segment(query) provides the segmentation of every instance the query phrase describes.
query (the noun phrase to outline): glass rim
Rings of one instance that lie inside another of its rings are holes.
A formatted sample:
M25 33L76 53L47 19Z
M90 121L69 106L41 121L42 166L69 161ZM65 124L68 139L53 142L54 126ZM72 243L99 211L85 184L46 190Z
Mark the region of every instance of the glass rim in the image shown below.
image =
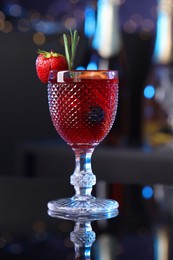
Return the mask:
M56 77L58 83L64 82L69 79L73 79L73 82L79 82L83 80L111 80L116 79L118 82L118 71L116 70L65 70L61 71L55 70L51 70L49 73L49 78L50 80Z

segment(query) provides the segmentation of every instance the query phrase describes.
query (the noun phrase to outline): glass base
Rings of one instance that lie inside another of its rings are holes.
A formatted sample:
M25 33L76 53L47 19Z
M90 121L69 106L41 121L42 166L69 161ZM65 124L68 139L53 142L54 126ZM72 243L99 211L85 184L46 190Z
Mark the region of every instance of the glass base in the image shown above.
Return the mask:
M118 202L114 201L114 200L91 197L90 199L85 199L81 200L77 199L74 197L71 198L59 199L60 200L50 201L48 204L48 210L49 208L48 214L53 217L61 218L71 220L97 220L106 219L114 217L118 215Z

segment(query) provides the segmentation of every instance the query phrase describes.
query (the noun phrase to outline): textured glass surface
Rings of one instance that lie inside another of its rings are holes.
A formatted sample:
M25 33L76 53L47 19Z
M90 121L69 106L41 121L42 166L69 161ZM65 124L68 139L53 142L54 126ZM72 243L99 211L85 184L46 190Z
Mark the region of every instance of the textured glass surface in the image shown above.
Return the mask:
M71 146L75 153L75 169L70 179L70 183L74 186L75 194L72 198L59 199L48 203L49 212L50 216L59 217L69 219L85 219L92 220L109 218L115 216L117 213L118 204L116 201L96 198L91 195L93 185L96 185L96 176L93 174L91 164L91 157L95 147L97 145L103 140L110 130L114 122L117 110L118 96L118 75L116 71L67 71L63 72L51 71L48 86L48 101L51 118L54 126L59 135Z
M108 133L114 121L117 109L118 95L118 88L117 83L113 80L98 80L84 80L81 82L73 83L54 83L54 81L50 82L48 86L48 95L49 107L52 120L55 127L57 131L64 140L69 144L73 146L73 144L93 144L101 142L105 137Z

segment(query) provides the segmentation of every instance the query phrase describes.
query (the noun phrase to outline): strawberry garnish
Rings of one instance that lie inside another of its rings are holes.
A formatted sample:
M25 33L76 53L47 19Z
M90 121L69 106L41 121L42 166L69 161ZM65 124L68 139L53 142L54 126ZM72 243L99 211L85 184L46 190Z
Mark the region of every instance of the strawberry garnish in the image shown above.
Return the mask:
M67 70L68 68L67 60L66 59L63 55L56 53L52 51L50 52L39 50L38 52L39 54L36 60L36 70L38 77L43 83L47 83L48 81L49 74L50 70L56 70L60 71L63 70Z
M77 45L78 45L79 37L76 29L73 33L70 29L70 42L68 42L68 38L66 34L63 34L65 53L66 57L61 54L53 52L53 51L48 52L46 51L38 50L38 54L39 54L36 60L36 70L38 78L44 83L47 83L48 81L49 74L50 70L55 70L59 71L66 70L71 70L73 69L73 65L76 53Z

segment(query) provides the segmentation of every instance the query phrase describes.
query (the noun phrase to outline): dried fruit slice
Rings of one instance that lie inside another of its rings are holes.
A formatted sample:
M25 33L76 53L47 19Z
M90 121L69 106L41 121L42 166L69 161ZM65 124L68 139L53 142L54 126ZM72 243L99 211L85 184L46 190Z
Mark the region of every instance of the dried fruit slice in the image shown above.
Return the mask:
M83 79L108 79L108 78L105 72L103 71L85 71L81 73L82 74L78 76L78 78Z

